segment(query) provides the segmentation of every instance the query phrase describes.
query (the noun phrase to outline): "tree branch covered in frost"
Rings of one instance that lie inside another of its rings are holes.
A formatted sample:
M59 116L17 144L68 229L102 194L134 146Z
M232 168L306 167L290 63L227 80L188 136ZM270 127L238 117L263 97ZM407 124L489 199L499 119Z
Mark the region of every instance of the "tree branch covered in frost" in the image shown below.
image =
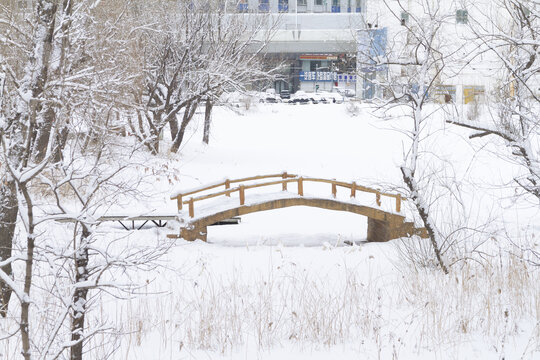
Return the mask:
M38 0L34 15L36 21L25 23L15 11L10 19L0 19L0 29L7 29L5 38L0 39L0 140L2 148L0 195L0 314L6 317L11 293L15 293L21 305L18 334L21 338L23 356L28 359L39 354L47 358L56 350L59 357L68 348L72 359L82 359L82 346L92 335L110 327L85 328L85 317L91 306L89 291L98 292L102 283L109 288L129 291L133 284L116 284L105 276L115 269L144 266L156 260L167 249L166 245L155 248L135 249L125 252L93 246L97 240L94 236L96 212L129 193L134 193L141 176L131 180L121 176L133 161L131 157L138 145L131 150L129 140L119 145L115 131L125 119L119 115L126 109L129 97L124 90L139 75L128 71L128 49L124 29L131 27L125 13L131 2L63 1L60 8L51 0ZM58 214L70 213L77 222L67 243L51 243L44 230ZM32 314L33 310L49 314L59 311L58 321L36 326ZM17 216L23 225L27 244L20 250L13 248ZM11 264L18 259L25 262L22 275L11 275ZM41 304L37 295L30 296L31 288L37 294L51 296L58 301L52 304ZM32 37L24 36L25 32L33 32ZM51 330L45 337L39 332Z
M258 57L267 44L273 28L264 17L248 21L244 17L226 14L217 2L195 1L195 2L176 4L154 3L143 12L149 17L142 19L150 24L142 24L134 34L139 46L136 56L142 77L134 88L133 94L135 114L130 117L129 125L132 132L153 154L159 152L159 137L167 125L170 130L172 143L171 152L177 152L182 144L186 128L193 118L200 103L206 100L216 98L225 91L243 90L248 83L273 77L267 71L263 71Z
M438 229L432 214L437 212L431 202L426 197L429 187L429 179L423 179L420 174L427 165L422 156L421 144L429 134L426 133L427 124L437 115L440 109L432 110L425 109L429 99L428 95L441 83L441 79L451 77L452 73L447 68L447 63L454 61L465 44L454 41L446 41L443 26L449 17L441 4L427 0L417 0L406 4L398 0L397 5L393 2L385 1L386 7L397 19L401 19L401 13L395 7L404 11L410 7L415 10L409 14L409 22L403 25L403 29L394 35L394 44L385 53L374 56L372 48L377 46L368 28L365 38L373 40L367 52L359 55L362 60L358 65L359 69L375 69L376 76L372 86L377 86L380 90L374 105L382 112L383 119L392 119L394 111L410 120L409 129L401 129L410 138L410 144L405 148L403 163L400 167L403 180L408 193L407 197L411 199L429 236L431 246L437 263L445 274L449 272L444 255L444 239Z
M498 0L499 9L503 9L500 15L507 21L499 23L490 19L476 19L471 28L482 47L479 53L486 53L494 55L499 59L503 67L498 90L494 95L496 107L496 111L492 113L491 122L469 122L459 119L448 120L449 123L475 130L474 134L470 135L471 139L492 135L503 139L510 150L509 158L517 162L526 170L526 174L515 178L516 183L527 193L532 195L540 201L540 149L537 144L540 134L540 100L536 89L540 67L538 52L540 44L540 19L535 3L530 1Z

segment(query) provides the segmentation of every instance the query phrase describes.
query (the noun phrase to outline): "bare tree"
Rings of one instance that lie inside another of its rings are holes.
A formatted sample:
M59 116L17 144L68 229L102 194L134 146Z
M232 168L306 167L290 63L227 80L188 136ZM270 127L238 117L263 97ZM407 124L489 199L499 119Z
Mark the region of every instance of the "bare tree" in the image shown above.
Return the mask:
M404 1L393 2L385 1L386 7L396 20L402 23L401 31L387 38L386 29L369 29L360 32L361 51L358 58L360 73L364 79L364 93L368 92L375 97L375 106L383 113L385 118L392 117L396 110L410 120L410 129L405 131L411 143L404 151L404 159L400 169L407 192L407 197L411 199L429 236L430 243L436 262L444 273L448 273L448 265L444 258L444 253L447 246L433 216L434 211L432 202L429 198L430 181L423 176L427 166L422 155L421 141L428 135L427 124L442 112L442 107L428 109L429 94L434 93L440 84L448 63L457 52L456 45L452 48L446 47L443 38L443 28L449 17L440 3L428 0ZM408 15L406 21L401 18L405 11Z
M41 352L51 352L57 356L69 350L70 359L79 360L83 358L85 353L84 344L97 334L114 328L114 325L105 323L88 325L87 317L91 307L90 295L96 296L100 292L126 292L130 295L137 285L132 283L118 284L112 281L114 272L120 269L124 272L132 268L144 268L149 269L155 266L155 260L168 249L168 243L164 243L160 246L127 249L104 246L95 232L98 225L97 219L102 211L123 197L132 197L136 198L142 196L135 190L141 178L126 177L122 174L134 164L131 159L132 151L126 151L125 145L118 146L118 137L110 132L105 134L99 143L92 144L90 149L83 149L85 142L70 137L62 166L53 168L39 177L39 182L47 187L47 198L54 199L55 206L42 216L42 224L56 218L73 223L73 236L66 239L66 243L43 249L41 255L57 274L62 274L70 282L63 285L69 289L69 295L47 284L41 285L57 298L58 312L69 316L61 316L50 325L54 329L58 329L70 322L70 332L63 334L54 331L41 345ZM92 119L85 119L89 123L79 126L84 127L97 123ZM82 134L76 128L70 132ZM112 238L107 242L115 243L117 239ZM71 266L66 266L66 262L71 262ZM66 302L66 297L72 300Z
M153 5L157 10L149 10L144 12L160 19L158 25L144 27L138 36L137 43L143 44L139 62L144 79L134 94L136 104L136 115L130 123L132 132L140 142L146 145L153 154L159 152L159 136L167 125L170 129L172 144L170 150L176 153L182 144L187 127L193 118L200 103L205 102L208 115L205 128L209 131L209 117L212 107L211 102L225 91L244 89L249 83L272 76L262 70L258 56L264 48L275 25L268 22L266 17L254 17L248 22L244 16L226 13L226 7L221 7L219 2L194 1L190 3Z
M6 285L11 273L10 259L14 232L18 210L18 191L22 192L25 201L29 201L26 185L34 171L43 169L45 162L41 165L32 164L32 149L38 114L43 110L43 96L48 80L49 60L51 56L53 35L57 8L54 2L46 0L37 1L34 32L28 47L23 43L17 43L28 59L22 73L17 74L16 69L12 68L8 62L4 62L3 67L10 77L8 86L12 95L12 100L4 102L4 106L15 106L10 109L3 109L3 114L9 114L0 130L5 167L0 192L2 207L0 211L0 247L2 251L0 259L5 264L0 271L1 277L0 285L2 289L2 305L1 314L5 316L12 289ZM20 325L23 345L23 355L29 359L30 342L28 329L29 295L31 284L34 243L33 225L31 219L31 211L29 211L27 229L27 261L25 284L21 300L21 321ZM16 24L8 22L9 28L16 29ZM23 29L17 29L19 33L24 34Z
M476 55L485 54L496 59L502 68L502 74L493 95L496 101L492 103L496 109L492 114L491 119L475 122L452 118L448 122L474 130L471 139L493 135L502 139L511 151L508 157L526 170L523 175L515 178L516 182L524 192L540 200L540 154L536 144L540 135L540 94L538 89L540 66L538 51L540 44L540 15L537 1L498 0L496 4L498 11L497 15L504 21L495 21L490 18L472 19L470 26L481 46Z
M1 296L0 314L6 317L11 294L15 294L21 306L18 332L21 341L23 358L29 359L43 350L47 354L54 343L65 317L60 318L58 327L53 328L50 336L36 336L31 324L31 305L36 303L31 294L35 280L36 260L43 259L43 248L38 243L40 233L35 228L45 223L35 199L41 197L40 191L36 191L36 178L44 179L57 168L65 173L56 189L67 183L82 204L81 212L87 214L105 186L126 164L110 174L96 169L111 168L110 164L104 165L107 134L112 132L111 115L103 118L102 114L118 113L117 106L124 98L118 91L125 86L124 80L129 72L121 66L121 61L130 55L116 53L124 41L118 37L122 17L125 9L118 5L116 12L94 1L64 1L62 10L57 12L56 2L51 0L37 0L32 22L25 22L18 12L4 6L0 25L8 36L0 42L1 79L0 84L0 140L2 157L0 199L0 279ZM79 241L74 241L73 264L75 284L71 302L66 307L72 315L70 338L60 350L71 349L72 359L82 359L82 344L92 333L85 332L84 328L88 290L98 286L100 276L91 284L87 283L95 274L89 266L93 220L80 221L82 229ZM12 252L18 214L26 235L25 255ZM11 263L21 261L25 263L22 284L12 276ZM74 180L74 176L87 180L93 176L95 181L90 187ZM81 175L81 162L96 164ZM73 200L57 195L57 206ZM65 161L52 165L52 158ZM60 19L60 25L56 27L56 19ZM101 16L101 21L92 21ZM46 344L39 341L47 338ZM110 261L104 268L111 267Z

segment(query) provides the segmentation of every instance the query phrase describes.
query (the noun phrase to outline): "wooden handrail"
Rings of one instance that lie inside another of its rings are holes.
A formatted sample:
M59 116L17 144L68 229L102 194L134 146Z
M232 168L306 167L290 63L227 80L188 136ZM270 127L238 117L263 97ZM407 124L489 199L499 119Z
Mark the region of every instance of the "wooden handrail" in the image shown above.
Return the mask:
M255 176L232 180L226 179L222 182L199 188L183 193L179 193L171 196L170 199L174 200L180 197L183 197L195 194L201 192L213 189L218 187L225 186L226 190L230 188L230 184L250 181L266 179L271 178L280 178L284 179L291 178L296 178L298 175L289 174L286 172L280 174L262 175Z
M290 175L285 173L277 175L272 175L258 176L235 180L226 180L222 183L213 185L183 194L179 194L170 198L177 200L178 206L178 210L182 210L182 204L189 204L189 216L194 218L194 202L208 199L224 195L230 197L231 193L239 192L240 196L240 205L245 205L245 190L281 184L284 192L287 188L287 184L293 182L297 183L299 196L303 196L303 183L306 181L324 183L328 183L332 185L332 196L335 198L337 194L337 186L351 189L351 197L355 197L357 191L376 194L376 204L381 207L381 196L396 198L396 211L401 213L401 202L408 199L399 194L382 193L378 190L359 185L354 182L350 183L327 179L313 178L296 177L296 175ZM230 184L245 181L249 181L269 178L281 176L281 180L267 182L248 185L241 185L235 188L230 188ZM183 196L192 194L217 187L219 186L226 186L225 190L211 194L203 195L196 197L190 197L188 200L182 201Z

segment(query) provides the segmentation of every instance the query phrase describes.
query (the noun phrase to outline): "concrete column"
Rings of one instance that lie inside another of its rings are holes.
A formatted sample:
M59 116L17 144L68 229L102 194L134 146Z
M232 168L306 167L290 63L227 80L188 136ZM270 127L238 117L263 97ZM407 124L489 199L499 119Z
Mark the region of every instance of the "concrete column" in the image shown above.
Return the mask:
M297 7L297 0L289 0L289 12L292 13L296 13Z
M278 11L278 0L269 0L269 12L273 13L277 13Z
M340 1L341 13L347 13L348 9L348 0L342 0Z
M314 9L314 0L307 0L307 11L308 13L312 13Z

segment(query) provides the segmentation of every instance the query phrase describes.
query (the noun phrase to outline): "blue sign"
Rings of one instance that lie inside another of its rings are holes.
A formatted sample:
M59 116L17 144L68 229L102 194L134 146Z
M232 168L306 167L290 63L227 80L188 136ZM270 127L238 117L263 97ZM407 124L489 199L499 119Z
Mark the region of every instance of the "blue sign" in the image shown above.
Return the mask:
M356 82L356 75L344 74L339 74L335 72L330 72L302 71L299 73L300 81L309 82L343 82L352 83Z
M363 72L386 71L387 67L386 63L387 29L386 27L381 29L374 29L360 30L358 35L358 52L357 57L358 65L358 69Z
M384 72L388 70L386 54L387 38L387 28L383 28L381 29L366 29L358 31L358 42L357 65L357 69L363 73L362 95L363 99L372 99L376 96L377 90L376 80L378 72Z

